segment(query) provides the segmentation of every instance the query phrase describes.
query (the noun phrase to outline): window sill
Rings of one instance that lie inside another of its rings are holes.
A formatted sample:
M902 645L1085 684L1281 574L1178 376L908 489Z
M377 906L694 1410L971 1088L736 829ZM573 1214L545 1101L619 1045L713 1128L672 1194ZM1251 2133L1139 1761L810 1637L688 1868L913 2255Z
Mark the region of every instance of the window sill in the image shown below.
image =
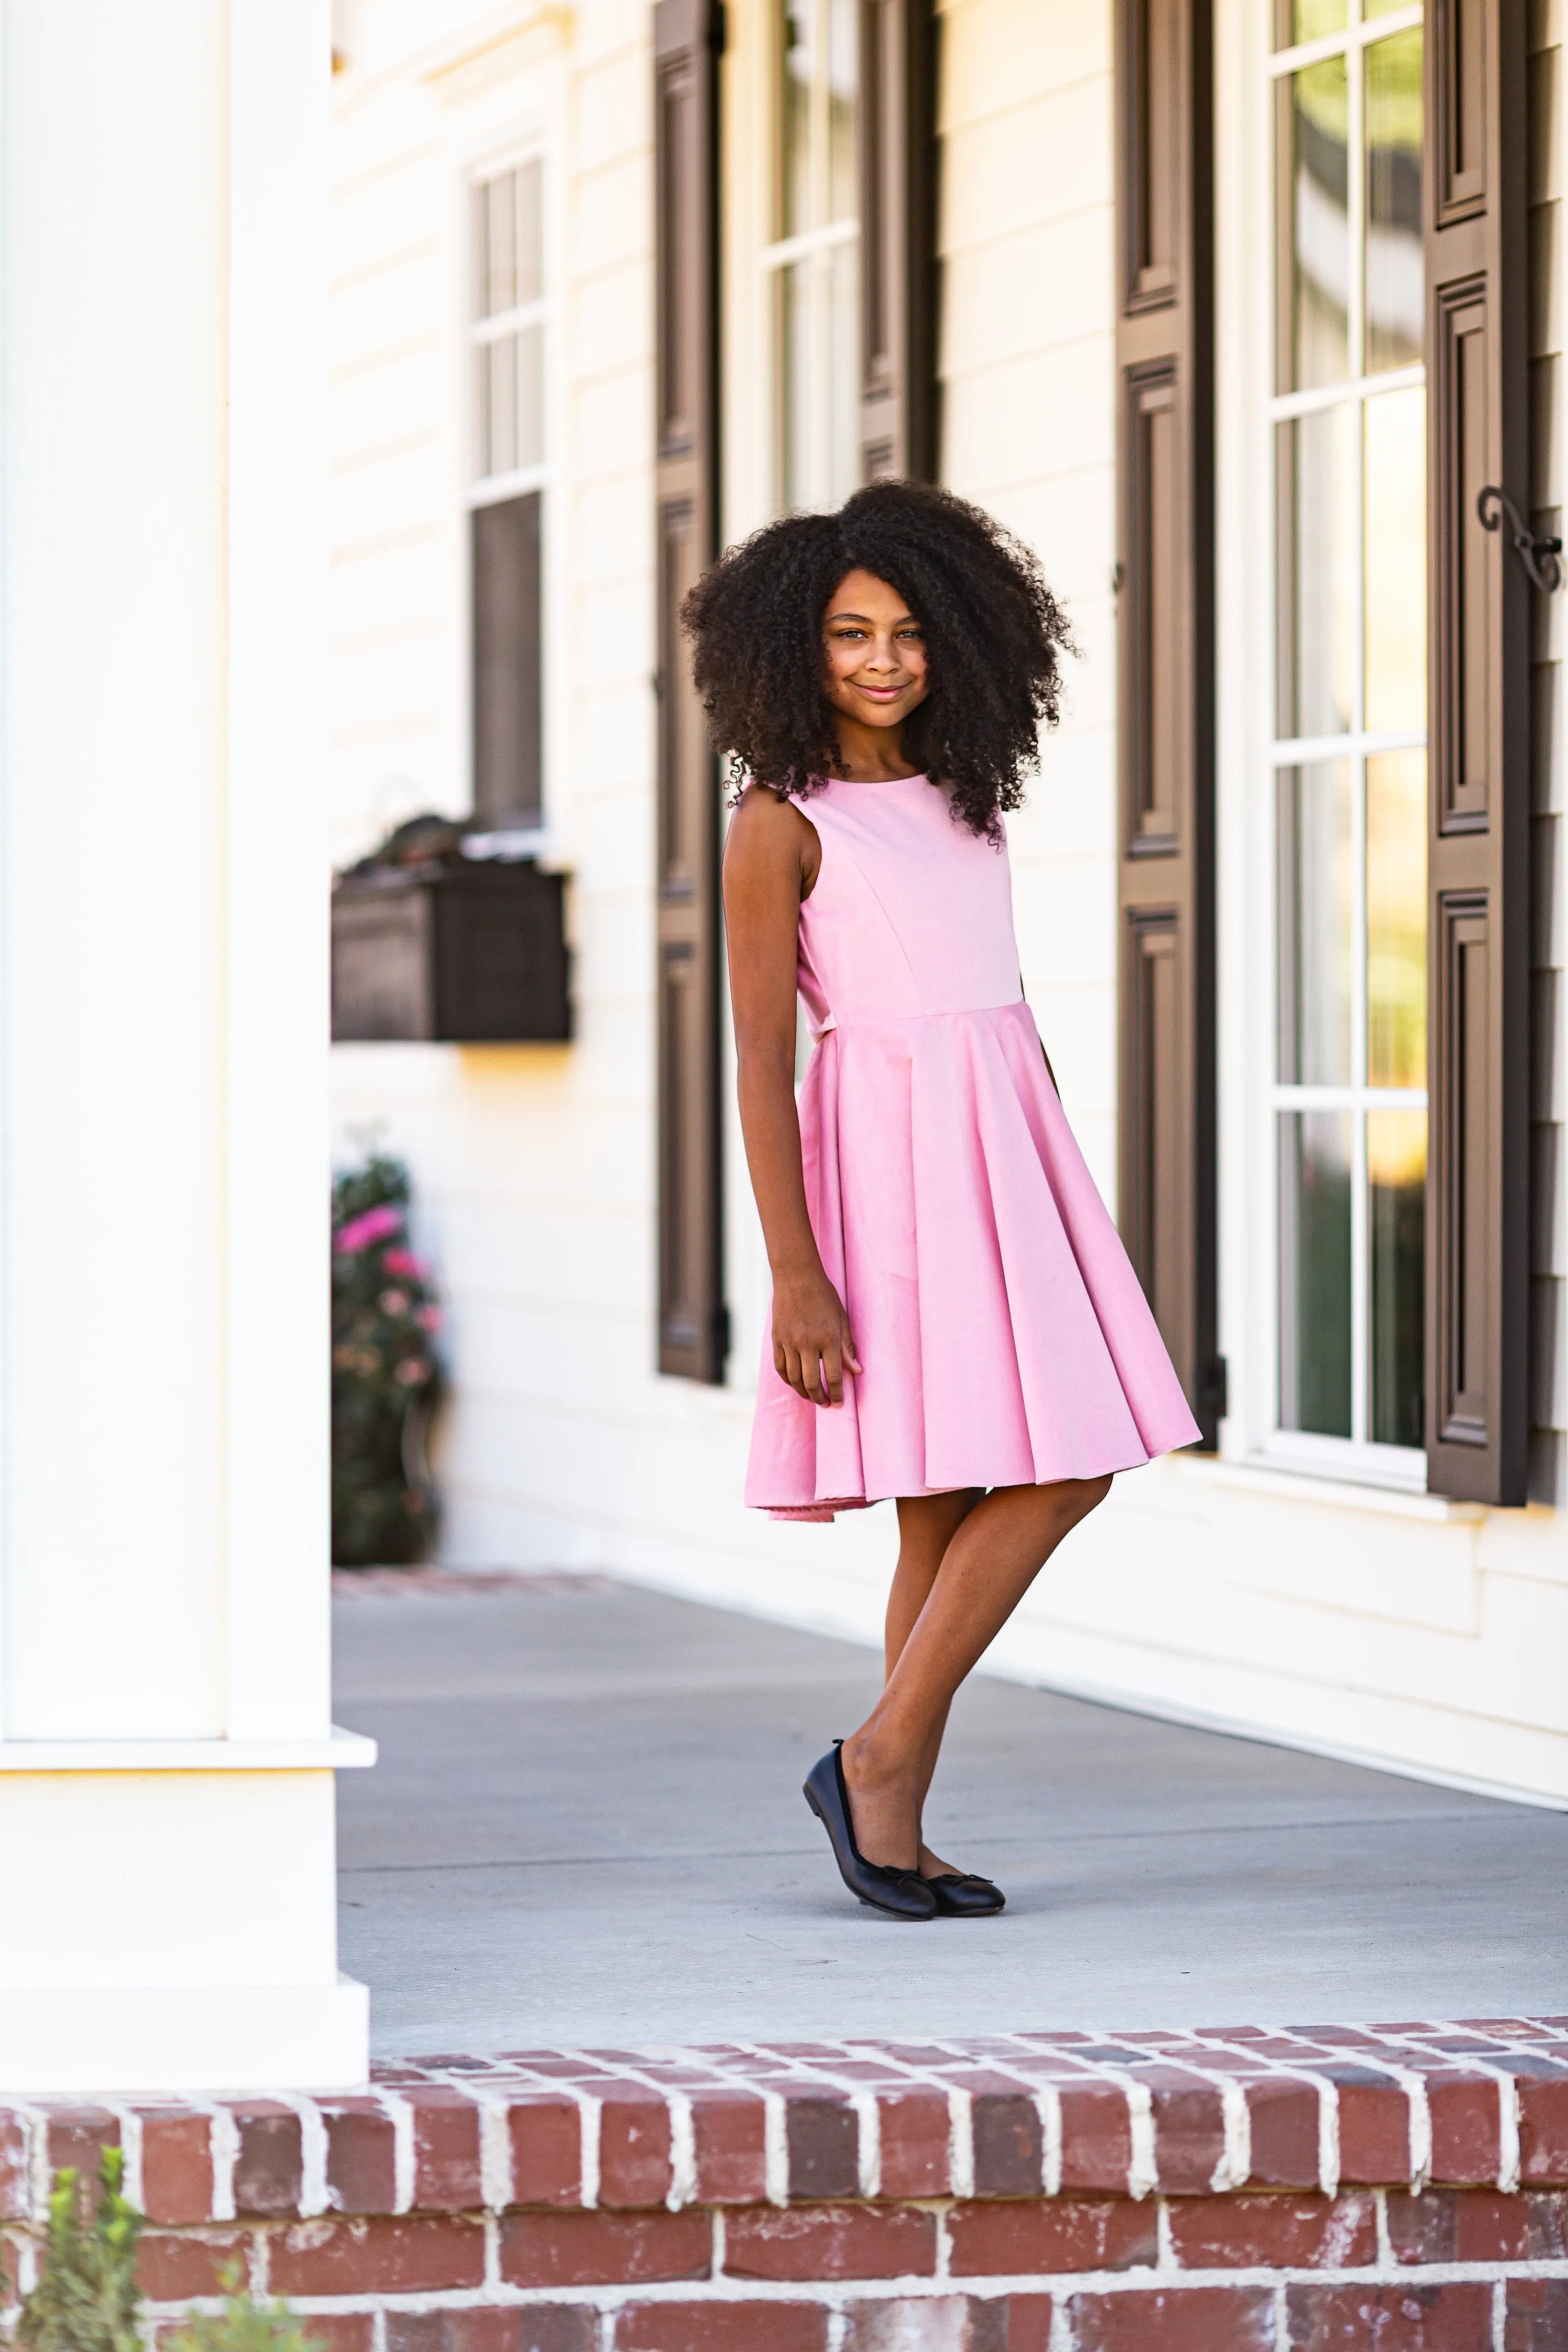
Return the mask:
M1265 1497L1355 1510L1434 1524L1476 1523L1487 1517L1487 1507L1394 1486L1292 1469L1256 1457L1222 1458L1180 1454L1169 1458L1172 1466L1184 1479Z

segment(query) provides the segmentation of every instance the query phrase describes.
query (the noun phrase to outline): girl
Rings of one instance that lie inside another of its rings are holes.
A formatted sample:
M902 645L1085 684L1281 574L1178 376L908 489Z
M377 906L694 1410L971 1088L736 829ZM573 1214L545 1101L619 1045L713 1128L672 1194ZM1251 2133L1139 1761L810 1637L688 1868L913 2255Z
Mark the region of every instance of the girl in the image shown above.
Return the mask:
M694 588L683 613L714 738L745 783L727 836L724 890L742 1131L774 1286L747 1483L747 1501L781 1517L816 1519L896 1496L900 1546L886 1620L886 1687L867 1722L816 1765L805 1787L852 1893L902 1920L999 1912L1001 1890L942 1861L922 1841L921 1816L952 1696L1062 1538L1109 1491L1111 1475L1199 1435L1136 1279L1070 1134L1020 982L1003 824L1057 709L1065 620L1029 552L976 508L934 488L889 481L861 489L837 514L788 516L731 551ZM797 988L816 1042L797 1107L795 1087Z

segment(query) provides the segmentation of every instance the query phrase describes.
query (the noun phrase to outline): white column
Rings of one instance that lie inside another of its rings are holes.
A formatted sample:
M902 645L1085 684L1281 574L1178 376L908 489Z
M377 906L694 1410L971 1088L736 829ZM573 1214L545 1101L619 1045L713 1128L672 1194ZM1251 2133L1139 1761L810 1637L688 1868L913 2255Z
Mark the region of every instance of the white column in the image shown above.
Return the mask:
M374 1752L330 1729L326 1421L326 260L329 5L321 0L0 0L0 2090L342 2086L366 2072L366 1995L336 1973L332 1767Z

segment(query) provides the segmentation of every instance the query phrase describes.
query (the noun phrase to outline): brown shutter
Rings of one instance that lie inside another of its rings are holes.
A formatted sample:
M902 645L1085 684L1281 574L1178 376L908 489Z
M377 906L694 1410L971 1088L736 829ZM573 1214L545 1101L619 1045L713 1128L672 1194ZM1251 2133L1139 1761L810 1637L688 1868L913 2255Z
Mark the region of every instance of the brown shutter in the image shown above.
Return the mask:
M860 0L861 320L862 326L861 474L863 481L889 476L931 479L936 469L935 331L935 26L931 0Z
M474 509L472 516L474 796L476 817L493 828L534 826L540 823L542 756L541 667L541 495L537 491Z
M658 1360L660 1370L711 1382L722 1380L727 1343L722 1289L720 1082L719 895L720 790L716 766L678 625L680 601L717 551L717 55L721 11L712 0L659 0L655 12L657 272L657 633L658 676Z
M1223 1367L1215 1353L1214 918L1211 67L1207 0L1117 0L1119 173L1118 276L1120 892L1120 1205L1121 1231L1207 1444L1214 1445L1225 1404Z
M1505 1505L1525 1502L1528 1431L1529 1060L1529 581L1506 531L1482 529L1477 500L1494 486L1529 514L1525 0L1429 0L1426 48L1429 688L1429 1157L1427 1188L1426 1451L1431 1488L1447 1496Z

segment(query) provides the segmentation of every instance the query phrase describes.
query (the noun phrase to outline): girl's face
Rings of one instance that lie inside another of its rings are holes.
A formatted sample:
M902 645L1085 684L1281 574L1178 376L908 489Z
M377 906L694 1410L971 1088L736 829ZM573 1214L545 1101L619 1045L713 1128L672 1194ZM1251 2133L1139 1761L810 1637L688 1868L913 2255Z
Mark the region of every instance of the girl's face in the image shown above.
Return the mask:
M877 728L896 728L927 696L930 686L926 648L921 630L897 592L884 581L864 569L848 572L829 600L823 622L826 694L834 709L855 722Z

